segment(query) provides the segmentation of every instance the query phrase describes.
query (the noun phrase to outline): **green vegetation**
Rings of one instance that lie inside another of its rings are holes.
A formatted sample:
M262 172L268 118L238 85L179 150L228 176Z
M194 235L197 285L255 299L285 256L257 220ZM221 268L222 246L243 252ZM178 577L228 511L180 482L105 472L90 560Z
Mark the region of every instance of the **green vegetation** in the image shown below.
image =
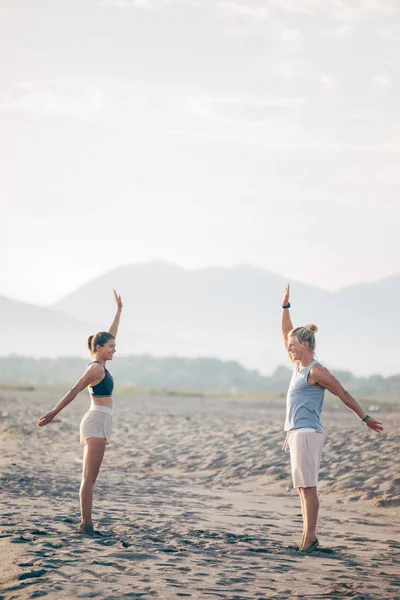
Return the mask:
M112 364L112 372L120 391L145 390L155 393L157 391L169 394L203 394L210 391L217 393L242 393L251 392L285 394L291 377L291 369L286 367L278 367L271 376L262 376L257 370L248 370L235 361L223 361L213 358L203 358L191 359L176 357L157 358L149 355L121 356ZM0 357L0 385L4 388L11 386L25 388L71 386L80 376L89 361L80 358L64 357L53 359L44 358L38 359L13 355L6 357ZM385 378L378 375L356 378L350 372L336 371L336 375L347 389L359 398L400 400L400 374Z

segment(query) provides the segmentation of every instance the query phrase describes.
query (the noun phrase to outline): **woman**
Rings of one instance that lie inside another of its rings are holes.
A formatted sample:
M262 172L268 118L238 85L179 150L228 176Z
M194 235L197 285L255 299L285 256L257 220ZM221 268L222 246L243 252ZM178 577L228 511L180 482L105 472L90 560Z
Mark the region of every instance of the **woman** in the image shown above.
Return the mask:
M324 433L320 418L325 390L328 390L335 395L369 428L377 432L383 431L382 424L366 414L361 406L343 387L335 377L315 359L315 333L319 330L315 325L293 328L289 311L290 306L289 297L290 287L286 285L282 306L282 332L285 348L295 366L288 393L286 421L284 429L287 433L284 448L289 446L293 481L293 486L298 489L301 501L304 528L300 551L311 552L317 549L319 543L316 534L319 505L317 490L318 477L324 439Z
M58 413L74 400L76 396L88 386L91 399L91 405L89 410L83 417L80 427L80 440L84 448L84 453L82 479L80 490L81 522L78 528L79 533L94 536L92 517L93 489L102 461L106 447L109 443L113 410L113 379L106 367L107 360L112 360L116 349L115 339L117 335L122 307L121 298L114 289L114 294L117 305L116 315L108 332L100 332L88 338L88 346L94 360L88 366L85 372L75 385L60 401L55 408L41 417L37 424L41 427L51 422Z

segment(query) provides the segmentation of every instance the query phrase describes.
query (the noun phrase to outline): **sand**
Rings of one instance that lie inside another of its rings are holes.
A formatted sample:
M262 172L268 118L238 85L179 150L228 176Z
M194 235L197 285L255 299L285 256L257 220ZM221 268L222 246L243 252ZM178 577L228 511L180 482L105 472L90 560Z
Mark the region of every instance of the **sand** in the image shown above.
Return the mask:
M386 430L381 436L369 431L349 411L325 407L323 418L327 439L321 469L319 538L323 550L308 556L295 550L302 531L299 498L291 485L288 453L282 452L284 400L118 397L112 442L108 448L95 491L94 518L104 537L91 539L75 533L79 517L78 490L83 457L78 434L79 422L88 404L88 396L82 395L51 424L41 430L35 426L37 419L58 400L46 392L0 392L0 599L61 598L158 598L164 600L175 598L244 600L268 598L285 599L305 598L400 599L399 564L400 535L399 444L400 411L380 411Z

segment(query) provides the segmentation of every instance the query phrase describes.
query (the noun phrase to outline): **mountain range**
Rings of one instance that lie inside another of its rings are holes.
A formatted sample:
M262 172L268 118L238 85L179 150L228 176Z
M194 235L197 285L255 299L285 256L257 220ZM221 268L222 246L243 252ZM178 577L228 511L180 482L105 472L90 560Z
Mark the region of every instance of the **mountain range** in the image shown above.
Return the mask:
M155 356L217 357L226 360L237 360L246 367L259 369L263 373L271 373L278 365L287 363L280 332L281 302L286 279L267 270L246 265L229 268L214 267L188 270L159 260L149 263L121 266L91 281L47 308L0 297L0 322L2 333L1 355L16 354L35 357L78 356L87 355L86 338L97 330L107 329L112 320L115 309L112 288L122 295L124 305L117 348L121 354L151 354ZM294 326L313 322L321 329L317 334L317 357L330 368L349 370L360 375L379 373L386 375L400 371L396 353L396 332L399 328L400 318L396 310L400 297L400 275L384 280L352 286L336 293L291 281L291 313Z

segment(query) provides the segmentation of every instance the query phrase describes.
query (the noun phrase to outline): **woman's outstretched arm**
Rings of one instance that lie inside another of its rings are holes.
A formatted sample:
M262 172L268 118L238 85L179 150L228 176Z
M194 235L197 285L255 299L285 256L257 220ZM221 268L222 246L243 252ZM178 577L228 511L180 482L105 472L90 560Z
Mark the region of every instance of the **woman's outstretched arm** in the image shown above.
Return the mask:
M282 307L289 306L288 308L282 308L281 323L281 328L283 340L286 350L288 350L288 337L289 333L293 330L293 325L290 316L289 308L290 306L289 300L290 292L290 286L288 283L285 289L284 296L282 302Z
M382 423L368 416L362 407L352 395L347 391L333 374L327 369L319 365L315 365L310 372L311 379L321 386L329 391L336 396L355 414L362 420L365 420L366 425L371 429L377 432L383 431Z
M117 306L117 310L113 321L109 329L109 333L115 337L117 336L118 329L123 305L122 303L121 296L117 294L118 293L114 290L113 289L115 299Z
M75 399L75 397L89 385L103 376L103 367L98 363L94 363L89 366L87 370L78 381L71 389L58 403L54 408L39 419L37 426L41 427L52 421L56 415Z

